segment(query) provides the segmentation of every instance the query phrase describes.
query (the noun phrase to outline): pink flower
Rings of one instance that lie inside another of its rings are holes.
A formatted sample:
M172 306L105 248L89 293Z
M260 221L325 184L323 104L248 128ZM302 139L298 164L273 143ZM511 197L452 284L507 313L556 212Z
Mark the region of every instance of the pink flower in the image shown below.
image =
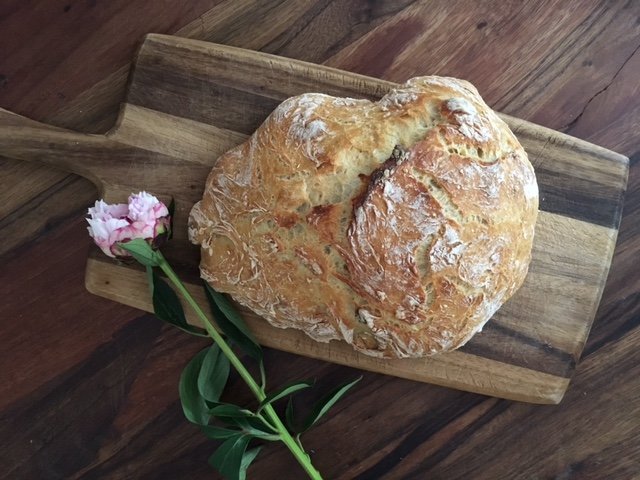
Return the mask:
M130 256L126 251L119 247L117 243L123 243L138 238L148 240L151 245L156 247L166 237L170 230L170 215L167 207L154 196L143 191L129 197L128 204L108 204L101 200L96 201L95 205L87 210L90 217L86 219L89 224L88 230L90 235L105 254L112 258Z

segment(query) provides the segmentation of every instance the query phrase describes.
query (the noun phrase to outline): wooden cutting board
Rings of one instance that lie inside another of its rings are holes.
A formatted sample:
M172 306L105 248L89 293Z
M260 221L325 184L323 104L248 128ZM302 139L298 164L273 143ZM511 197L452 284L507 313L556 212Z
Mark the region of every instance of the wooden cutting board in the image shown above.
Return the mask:
M282 100L290 96L311 91L335 95L377 99L394 87L393 83L275 56L225 46L161 35L148 35L139 51L131 77L127 98L116 126L105 135L88 135L58 129L0 110L0 155L16 159L37 160L83 175L94 182L107 202L124 201L131 191L148 190L165 199L176 198L175 239L163 250L201 302L205 302L197 272L198 250L186 240L186 222L191 205L201 197L207 174L218 155L244 140ZM615 246L628 170L628 158L591 144L527 122L503 115L529 154L539 181L541 201L531 267L524 286L463 349L425 359L382 360L359 354L342 342L316 343L297 330L278 330L246 310L246 320L260 342L267 346L354 367L500 397L538 403L559 403L568 385L595 316ZM86 284L90 292L151 312L152 308L141 268L116 264L94 249L87 263Z

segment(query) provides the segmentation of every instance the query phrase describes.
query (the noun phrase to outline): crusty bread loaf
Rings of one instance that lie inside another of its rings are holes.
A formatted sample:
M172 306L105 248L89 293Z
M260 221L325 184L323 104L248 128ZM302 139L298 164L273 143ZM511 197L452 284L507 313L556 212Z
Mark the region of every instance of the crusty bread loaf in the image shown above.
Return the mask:
M538 204L538 186L525 152L505 123L487 106L470 83L450 78L419 76L374 102L309 93L285 100L246 142L219 157L208 178L204 197L191 211L189 230L191 241L202 246L201 276L214 287L257 312L275 326L299 328L318 341L344 339L365 354L388 357L419 357L458 348L471 338L523 283L529 265Z

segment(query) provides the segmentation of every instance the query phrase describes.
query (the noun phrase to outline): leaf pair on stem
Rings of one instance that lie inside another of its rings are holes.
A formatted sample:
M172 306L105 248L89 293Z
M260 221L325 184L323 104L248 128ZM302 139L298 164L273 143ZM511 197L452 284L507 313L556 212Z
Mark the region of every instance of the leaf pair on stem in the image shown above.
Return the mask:
M154 251L145 240L133 240L119 245L146 267L155 313L161 319L192 335L213 337L214 343L196 355L188 364L181 375L179 387L181 403L186 418L191 422L200 426L205 436L223 442L209 459L212 466L228 479L244 480L249 466L259 453L261 446L249 449L249 443L253 440L264 441L283 441L311 478L321 479L320 474L311 463L309 455L304 451L299 436L317 423L327 412L361 377L337 388L319 401L304 420L298 423L294 417L293 394L312 386L312 382L304 381L288 384L270 393L266 393L266 378L262 350L249 330L240 314L226 297L205 284L206 294L211 311L219 329L226 336L227 341L219 334L159 251ZM236 369L259 402L255 411L220 401L232 366ZM155 268L161 269L199 316L205 328L199 328L187 323L179 297L168 284L157 272ZM229 346L228 341L258 363L261 378L258 384ZM288 397L289 401L286 410L286 425L280 419L271 404Z

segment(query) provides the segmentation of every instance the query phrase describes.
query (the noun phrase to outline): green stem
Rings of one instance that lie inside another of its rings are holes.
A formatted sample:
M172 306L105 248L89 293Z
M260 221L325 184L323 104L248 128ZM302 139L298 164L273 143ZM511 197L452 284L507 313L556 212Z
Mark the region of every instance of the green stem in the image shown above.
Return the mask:
M213 340L220 348L248 386L260 403L267 397L264 391L257 383L224 339L215 328L209 319L185 287L162 254L158 250L158 265L182 295L187 302L193 309L202 322L205 328ZM267 404L263 409L266 416L277 430L282 440L311 479L322 480L321 475L312 464L309 457L288 431L271 405Z

